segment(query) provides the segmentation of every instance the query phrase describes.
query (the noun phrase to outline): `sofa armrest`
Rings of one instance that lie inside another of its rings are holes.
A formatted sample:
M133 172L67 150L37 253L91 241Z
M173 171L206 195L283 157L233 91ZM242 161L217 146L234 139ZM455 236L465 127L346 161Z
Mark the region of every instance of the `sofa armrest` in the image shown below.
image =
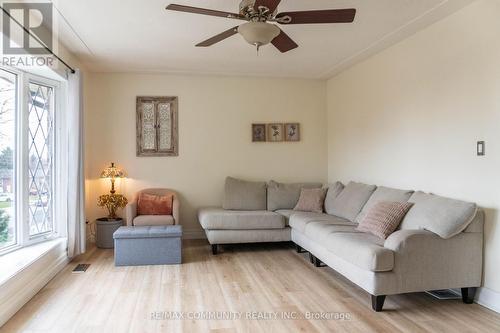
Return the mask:
M432 238L441 239L439 236L429 231L423 230L398 230L390 235L385 241L384 247L396 252L400 251L405 248L410 247L412 242L418 244L415 246L419 247L418 246L419 239L426 238Z
M470 233L468 232L483 233L484 231L484 227L485 213L483 209L479 208L475 216L471 222L466 228L463 232Z
M393 271L396 275L399 292L407 292L450 288L477 287L481 285L483 244L482 233L461 233L448 239L444 239L434 233L424 230L398 230L389 236L384 243L384 247L394 251L394 267Z
M129 226L133 226L133 221L134 219L137 215L137 202L134 201L127 204L125 208L125 217L126 225Z
M179 223L180 225L180 203L178 198L177 195L175 195L173 200L172 213L174 221L174 224L178 225Z

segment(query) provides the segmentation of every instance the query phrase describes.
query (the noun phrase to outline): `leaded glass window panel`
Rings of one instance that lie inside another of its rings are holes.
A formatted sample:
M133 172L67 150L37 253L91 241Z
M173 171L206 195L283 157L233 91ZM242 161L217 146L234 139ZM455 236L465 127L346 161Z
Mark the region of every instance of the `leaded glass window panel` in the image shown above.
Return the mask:
M33 236L49 232L53 230L53 154L54 147L53 118L53 88L35 83L29 83L28 112L28 117L29 127L28 131L29 157L28 163L29 181L29 235Z

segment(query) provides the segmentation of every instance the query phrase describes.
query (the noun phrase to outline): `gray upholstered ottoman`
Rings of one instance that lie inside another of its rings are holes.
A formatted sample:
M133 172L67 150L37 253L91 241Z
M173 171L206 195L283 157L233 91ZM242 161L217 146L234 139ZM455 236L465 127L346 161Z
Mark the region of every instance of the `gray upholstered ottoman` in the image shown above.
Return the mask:
M115 246L115 266L121 266L148 265L181 264L181 246L182 226L178 225L170 225L168 226L121 226L113 235Z

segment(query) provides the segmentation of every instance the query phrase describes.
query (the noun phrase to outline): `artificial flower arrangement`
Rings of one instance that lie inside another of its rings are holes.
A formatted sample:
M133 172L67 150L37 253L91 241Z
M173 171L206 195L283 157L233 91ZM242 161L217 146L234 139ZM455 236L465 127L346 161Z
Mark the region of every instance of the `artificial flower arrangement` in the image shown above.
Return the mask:
M128 201L125 196L124 196L120 194L105 194L98 197L98 203L97 203L99 207L107 209L108 213L108 218L111 219L116 219L117 217L116 212L118 208L123 208L127 205Z

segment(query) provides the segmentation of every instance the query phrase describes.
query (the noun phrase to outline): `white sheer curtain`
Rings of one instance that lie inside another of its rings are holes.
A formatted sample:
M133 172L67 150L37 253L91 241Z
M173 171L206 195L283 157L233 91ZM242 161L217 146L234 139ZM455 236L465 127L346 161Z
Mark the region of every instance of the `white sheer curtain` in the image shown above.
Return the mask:
M82 75L78 69L74 74L68 74L67 103L66 113L67 133L67 162L66 166L67 182L67 210L66 214L67 218L68 256L71 258L85 252L86 240L85 212L84 165L84 156L83 137L84 133L83 124L83 110Z

